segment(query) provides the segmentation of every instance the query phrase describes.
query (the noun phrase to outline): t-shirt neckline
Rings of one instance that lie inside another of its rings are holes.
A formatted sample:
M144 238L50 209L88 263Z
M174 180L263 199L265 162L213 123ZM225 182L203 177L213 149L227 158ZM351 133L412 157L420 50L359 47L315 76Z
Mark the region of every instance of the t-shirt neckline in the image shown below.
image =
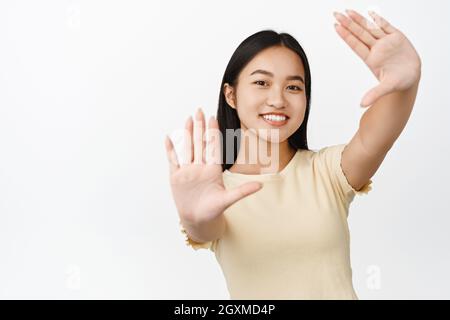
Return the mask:
M298 149L294 155L285 167L281 171L274 173L252 174L235 173L230 171L227 169L222 173L228 177L237 178L248 180L254 180L258 181L265 180L273 180L280 179L288 174L294 166L295 162L297 162L297 159L300 155L302 149Z

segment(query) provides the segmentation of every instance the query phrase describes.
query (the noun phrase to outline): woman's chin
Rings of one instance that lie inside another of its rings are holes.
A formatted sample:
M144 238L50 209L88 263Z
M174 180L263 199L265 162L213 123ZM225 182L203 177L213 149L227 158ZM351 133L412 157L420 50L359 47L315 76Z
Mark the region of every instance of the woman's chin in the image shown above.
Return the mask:
M282 143L287 140L286 138L282 137L276 137L270 136L258 135L259 139L262 141L273 144L278 144Z

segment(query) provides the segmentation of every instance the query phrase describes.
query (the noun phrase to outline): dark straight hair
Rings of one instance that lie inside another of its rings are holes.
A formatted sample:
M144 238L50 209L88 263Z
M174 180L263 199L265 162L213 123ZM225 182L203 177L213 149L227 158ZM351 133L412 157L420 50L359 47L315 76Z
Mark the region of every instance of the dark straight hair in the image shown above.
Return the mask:
M234 87L236 86L239 75L242 70L258 53L267 48L277 46L283 46L288 48L297 53L303 63L305 74L305 83L306 107L304 119L301 125L288 139L288 143L295 149L301 149L308 150L307 139L307 125L310 107L311 93L311 80L310 69L306 54L301 46L296 39L287 33L278 33L272 30L264 30L256 33L245 39L237 48L233 54L227 66L221 83L217 115L217 119L223 140L222 143L222 171L228 169L233 165L237 158L240 138L240 121L236 110L227 103L224 94L224 84L227 83ZM238 132L238 136L232 135L227 136L227 130L233 129L232 132ZM233 164L226 160L230 158L227 154L232 151L233 153ZM230 136L233 141L227 141ZM235 150L227 150L232 147Z

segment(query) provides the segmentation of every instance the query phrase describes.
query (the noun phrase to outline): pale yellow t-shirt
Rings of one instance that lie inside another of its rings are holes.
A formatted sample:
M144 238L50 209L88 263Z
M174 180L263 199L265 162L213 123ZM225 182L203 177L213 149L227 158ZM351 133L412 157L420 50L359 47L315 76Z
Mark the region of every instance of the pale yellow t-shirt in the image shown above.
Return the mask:
M226 230L221 238L210 242L199 243L189 239L181 223L181 230L185 235L187 244L196 250L203 248L213 251L223 272L231 299L358 299L352 284L352 272L350 258L350 236L347 221L349 206L356 194L368 193L371 189L372 179L359 191L354 190L347 180L341 168L341 156L346 143L323 148L317 151L299 149L284 169L274 174L248 175L223 171L225 188L233 188L247 181L263 181L262 189L230 206L224 213L227 225Z

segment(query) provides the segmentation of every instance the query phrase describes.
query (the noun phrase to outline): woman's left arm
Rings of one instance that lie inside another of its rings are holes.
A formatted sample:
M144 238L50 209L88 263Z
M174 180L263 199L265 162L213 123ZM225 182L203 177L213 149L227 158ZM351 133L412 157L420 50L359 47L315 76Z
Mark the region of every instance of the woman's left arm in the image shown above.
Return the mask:
M419 85L421 74L421 60L413 46L403 33L394 27L383 18L373 12L369 12L376 25L366 19L358 13L352 10L346 10L348 16L338 13L333 13L340 24L335 24L337 33L366 64L379 81L378 85L367 92L360 103L362 107L370 107L361 118L358 130L351 140L346 146L342 154L341 165L349 183L357 190L363 187L376 172L388 152L404 128L412 111Z

